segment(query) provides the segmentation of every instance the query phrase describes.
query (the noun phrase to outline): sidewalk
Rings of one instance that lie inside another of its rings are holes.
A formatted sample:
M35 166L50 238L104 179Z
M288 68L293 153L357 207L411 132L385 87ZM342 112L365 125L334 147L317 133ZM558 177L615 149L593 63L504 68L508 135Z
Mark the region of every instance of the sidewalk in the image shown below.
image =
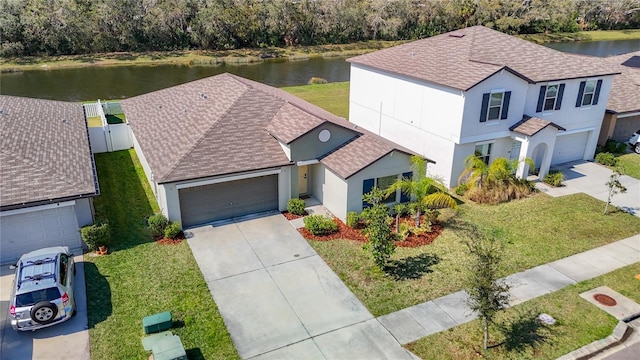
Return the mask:
M511 287L510 291L511 295L510 307L515 305L558 290L572 284L599 276L612 271L634 263L640 261L640 234L628 238L521 272L504 278ZM466 304L467 296L463 290L377 318L402 345L432 334L443 331L470 321L476 318Z

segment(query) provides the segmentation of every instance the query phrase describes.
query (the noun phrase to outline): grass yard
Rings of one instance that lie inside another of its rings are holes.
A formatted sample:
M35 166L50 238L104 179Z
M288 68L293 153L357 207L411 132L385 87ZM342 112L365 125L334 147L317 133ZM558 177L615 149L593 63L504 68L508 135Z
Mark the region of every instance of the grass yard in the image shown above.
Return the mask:
M112 243L109 248L110 254L106 256L94 257L89 254L85 255L85 266L88 302L89 329L92 359L146 359L149 354L144 351L141 342L143 335L141 321L144 316L168 310L172 312L175 325L172 331L180 337L190 359L232 359L238 356L221 317L187 243L183 242L177 245L160 245L152 241L145 224L145 218L159 209L135 152L130 150L110 153L95 154L101 193L95 200L96 218L108 220L112 234Z
M592 342L610 335L617 323L616 319L580 297L580 293L605 285L633 300L640 303L640 281L633 277L640 272L640 262L593 279L570 286L553 293L528 301L507 310L498 317L498 323L513 324L507 327L510 331L502 332L495 328L491 329L490 338L494 344L502 344L486 350L482 350L482 328L478 320L426 337L406 346L410 350L423 359L475 359L479 358L500 359L555 359ZM548 313L556 319L556 324L541 329L537 333L525 331L536 327L536 322L530 320L541 313Z
M554 33L544 34L546 33L534 34L518 35L518 37L538 43L569 41L604 41L627 40L635 40L640 39L640 29L626 29L622 30L607 30L585 31L581 31L573 33Z
M282 89L332 113L344 118L348 118L349 112L349 82L341 82L337 83L317 84L291 87L283 87Z
M624 170L625 174L640 180L640 155L633 153L629 153L617 157L619 166L620 164Z
M337 240L324 242L310 241L312 246L375 316L380 316L463 289L465 268L469 258L465 247L460 241L461 229L470 223L486 228L501 229L505 242L505 254L501 276L519 272L561 258L631 236L640 232L640 219L627 213L618 212L603 216L604 203L584 194L553 198L543 194L538 194L533 197L493 206L470 204L460 206L459 215L444 220L445 229L433 244L417 248L398 248L392 258L397 266L391 268L390 275L386 275L376 267L370 255L362 250L361 244L346 240Z

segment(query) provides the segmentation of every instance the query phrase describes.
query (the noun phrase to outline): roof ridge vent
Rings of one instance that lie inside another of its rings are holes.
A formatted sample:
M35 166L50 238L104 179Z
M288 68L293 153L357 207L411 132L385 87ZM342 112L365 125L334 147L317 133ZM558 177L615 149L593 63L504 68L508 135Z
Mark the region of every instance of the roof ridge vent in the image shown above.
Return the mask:
M462 33L457 33L453 32L455 33L449 33L449 37L460 38L462 38L466 35Z

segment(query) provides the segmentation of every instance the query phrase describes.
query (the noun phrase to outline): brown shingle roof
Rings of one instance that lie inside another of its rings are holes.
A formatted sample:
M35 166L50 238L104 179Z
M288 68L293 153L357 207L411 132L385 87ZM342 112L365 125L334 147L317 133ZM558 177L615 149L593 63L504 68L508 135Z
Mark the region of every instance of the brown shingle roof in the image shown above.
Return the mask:
M498 71L506 69L532 83L563 79L577 78L618 73L601 63L599 59L561 52L481 26L475 26L362 55L347 60L352 63L359 64L463 90L467 90Z
M35 205L41 202L99 194L94 169L93 159L89 145L87 128L82 104L38 99L0 95L0 171L0 206L5 209L20 207L24 205Z
M365 144L369 150L363 152L336 150L333 155L337 154L348 164L335 172L347 174L358 171L379 159L379 151L387 153L393 148L405 150L401 147L379 137L360 130L356 131L347 121L281 90L230 74L222 74L123 100L121 104L137 140L154 175L154 180L164 183L287 165L291 164L275 137L288 144L326 121L362 134L355 142ZM325 158L323 162L330 168L341 165ZM375 151L369 149L376 146L381 147Z
M613 68L621 72L621 75L614 77L614 78L607 105L607 109L618 113L633 112L640 111L640 68L620 65L626 63L630 65L637 58L640 62L640 51L630 53L604 58L603 61Z
M528 136L532 136L536 134L548 126L552 126L558 129L558 130L565 131L566 129L552 122L542 119L525 115L522 120L515 124L510 127L509 130Z

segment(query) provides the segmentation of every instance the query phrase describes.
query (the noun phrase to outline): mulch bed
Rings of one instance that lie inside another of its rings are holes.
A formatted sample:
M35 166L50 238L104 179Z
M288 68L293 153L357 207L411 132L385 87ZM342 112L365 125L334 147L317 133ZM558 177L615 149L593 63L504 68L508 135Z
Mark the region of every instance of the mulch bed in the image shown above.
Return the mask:
M172 239L164 237L154 237L154 239L158 244L167 245L172 245L181 243L182 241L186 239L185 234L181 231L176 238L177 239Z
M308 215L309 214L305 211L306 212L302 215L298 215L291 213L287 211L282 212L282 213L284 217L285 216L286 219L290 221L291 220L297 219Z
M338 239L348 239L363 243L368 241L367 237L362 232L362 228L351 228L337 218L333 218L338 226L338 232L329 235L321 236L312 235L305 227L298 229L298 230L305 239L317 241L328 241ZM431 225L431 232L418 235L413 234L409 236L403 241L395 241L395 245L398 247L405 247L410 248L422 246L430 244L440 235L443 230L442 225L438 224ZM410 221L414 220L411 218L406 217L401 219L401 222ZM392 224L392 230L395 230L395 218Z

